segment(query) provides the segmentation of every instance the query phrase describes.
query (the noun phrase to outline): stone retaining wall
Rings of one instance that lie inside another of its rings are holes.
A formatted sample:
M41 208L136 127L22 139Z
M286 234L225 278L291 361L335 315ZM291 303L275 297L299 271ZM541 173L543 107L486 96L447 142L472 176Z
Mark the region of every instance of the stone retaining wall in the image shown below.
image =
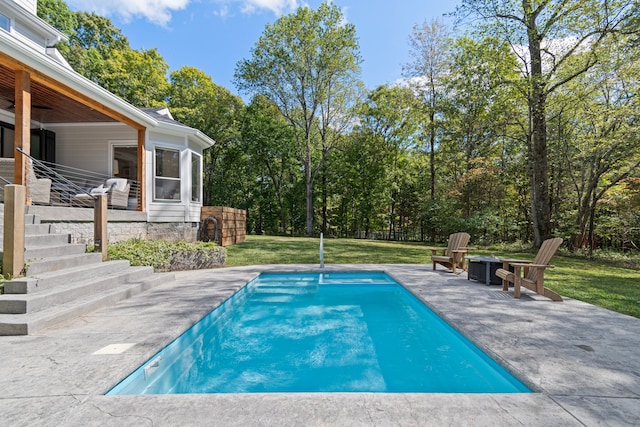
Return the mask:
M198 236L198 224L186 223L157 223L108 221L108 234L109 242L113 243L134 238L145 240L186 241L191 242L196 241ZM58 221L42 221L51 225L52 233L67 233L71 234L72 243L83 243L89 245L94 245L93 235L94 231L94 226L93 222L70 221L66 222Z

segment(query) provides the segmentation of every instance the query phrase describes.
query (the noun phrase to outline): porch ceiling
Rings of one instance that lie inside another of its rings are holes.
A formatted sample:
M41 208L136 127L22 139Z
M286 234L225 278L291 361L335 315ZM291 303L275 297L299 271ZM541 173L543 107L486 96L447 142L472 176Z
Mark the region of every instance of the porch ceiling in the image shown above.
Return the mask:
M31 119L44 124L49 123L69 123L92 122L116 122L116 120L92 108L62 94L40 82L35 81L31 81ZM0 64L0 109L14 113L15 85L15 71Z

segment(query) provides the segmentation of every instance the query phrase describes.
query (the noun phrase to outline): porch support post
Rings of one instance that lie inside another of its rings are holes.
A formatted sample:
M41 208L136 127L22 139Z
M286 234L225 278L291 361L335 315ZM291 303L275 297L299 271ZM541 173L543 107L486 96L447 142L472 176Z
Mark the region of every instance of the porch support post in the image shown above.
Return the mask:
M2 272L5 277L20 277L23 273L25 264L24 259L25 231L25 187L20 185L9 184L4 187L4 220Z
M137 180L139 184L139 191L137 203L137 210L142 212L146 211L146 162L146 151L145 147L146 143L146 128L139 128L138 131L137 156L138 165Z
M15 148L21 148L26 154L30 154L30 142L31 134L30 130L31 114L31 108L30 75L27 71L21 70L15 70L15 122L14 153L15 160L14 169L14 183L28 187L29 184L26 178L28 176L26 167L28 167L27 157L18 152ZM30 198L26 198L25 202L30 204ZM27 187L26 194L30 194Z
M108 245L108 235L107 230L108 226L107 215L107 195L103 194L99 194L95 200L94 215L94 244L95 250L101 252L103 261L107 261L108 257L107 251Z

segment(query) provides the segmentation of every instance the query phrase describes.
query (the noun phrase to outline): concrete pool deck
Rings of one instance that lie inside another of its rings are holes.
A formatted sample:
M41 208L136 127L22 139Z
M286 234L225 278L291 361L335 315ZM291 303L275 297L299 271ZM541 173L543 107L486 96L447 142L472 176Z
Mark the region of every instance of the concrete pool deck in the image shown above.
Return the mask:
M558 303L527 293L520 301L501 291L501 286L488 286L442 270L432 271L430 265L326 265L324 271L349 270L385 271L423 299L428 305L537 392L528 394L431 394L329 393L103 396L105 392L262 271L318 271L318 265L270 265L181 272L176 273L176 280L109 307L32 336L0 337L0 426L177 426L232 425L242 426L355 425L447 425L608 426L640 425L640 320L570 299Z

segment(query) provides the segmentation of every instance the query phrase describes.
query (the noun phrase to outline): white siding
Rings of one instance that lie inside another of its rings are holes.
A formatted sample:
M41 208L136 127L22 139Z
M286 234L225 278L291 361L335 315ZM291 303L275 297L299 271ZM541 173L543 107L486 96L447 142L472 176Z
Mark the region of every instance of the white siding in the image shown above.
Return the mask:
M176 148L185 148L187 144L186 143L184 136L178 136L163 134L151 131L149 133L149 138L150 144Z
M148 207L148 220L151 222L185 222L185 207L183 203L163 202L151 202Z
M35 15L37 10L36 8L37 6L37 0L14 0L15 2L27 10Z
M110 161L111 155L109 142L120 140L137 140L137 131L120 123L116 125L106 124L105 125L63 126L51 125L47 127L56 133L56 163L65 165L80 169L94 171L101 174L108 174L110 170Z
M188 218L185 218L186 222L200 222L201 212L201 208L203 207L199 204L196 204L190 203L188 209Z

